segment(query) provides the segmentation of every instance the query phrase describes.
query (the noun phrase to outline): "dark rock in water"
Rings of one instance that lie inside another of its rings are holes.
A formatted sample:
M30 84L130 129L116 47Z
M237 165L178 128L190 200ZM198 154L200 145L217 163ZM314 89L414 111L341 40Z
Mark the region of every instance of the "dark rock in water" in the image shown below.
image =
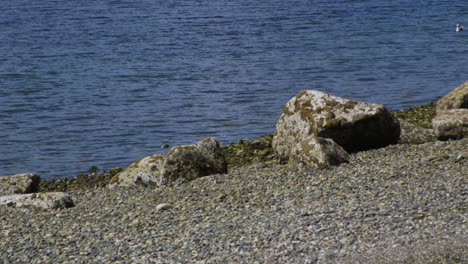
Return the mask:
M310 90L303 90L289 101L286 105L280 118L277 123L272 145L274 149L280 157L288 157L293 147L311 135L332 139L347 151L351 152L387 146L387 145L397 143L400 135L400 128L398 120L382 105L357 102L342 98L326 94L322 92Z
M92 166L85 172L81 172L76 174L75 177L76 179L88 177L89 176L98 174L100 170L98 167L94 166Z
M92 166L88 171L88 173L93 174L97 174L99 172L99 168L95 166Z

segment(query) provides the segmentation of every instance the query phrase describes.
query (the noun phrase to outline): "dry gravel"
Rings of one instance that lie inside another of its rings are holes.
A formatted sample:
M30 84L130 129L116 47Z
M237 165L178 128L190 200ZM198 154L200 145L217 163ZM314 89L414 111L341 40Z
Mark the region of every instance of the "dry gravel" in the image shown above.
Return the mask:
M340 262L356 254L374 252L391 248L407 248L414 244L438 242L455 237L467 238L466 224L468 192L468 138L459 141L433 142L417 145L394 145L381 149L352 154L350 162L330 169L313 171L307 174L296 174L288 172L285 166L270 164L231 169L229 174L208 176L178 187L166 188L134 187L130 188L98 189L72 193L76 206L70 209L46 211L5 207L0 207L0 262L9 263L305 263ZM164 203L172 205L162 210L156 206ZM468 261L466 253L460 263ZM460 246L468 252L466 244Z

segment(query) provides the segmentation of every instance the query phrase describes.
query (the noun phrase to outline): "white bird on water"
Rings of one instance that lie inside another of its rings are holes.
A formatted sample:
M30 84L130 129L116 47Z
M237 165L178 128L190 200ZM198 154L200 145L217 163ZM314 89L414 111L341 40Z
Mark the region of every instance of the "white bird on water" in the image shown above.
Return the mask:
M463 30L464 28L462 25L458 24L456 26L456 32L459 32Z

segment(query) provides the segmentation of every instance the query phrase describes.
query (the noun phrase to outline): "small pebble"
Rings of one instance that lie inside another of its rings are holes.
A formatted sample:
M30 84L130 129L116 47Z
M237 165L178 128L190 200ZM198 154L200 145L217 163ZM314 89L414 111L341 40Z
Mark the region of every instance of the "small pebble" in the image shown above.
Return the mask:
M172 209L174 207L170 204L166 203L161 203L163 204L159 204L156 206L156 210L161 211Z

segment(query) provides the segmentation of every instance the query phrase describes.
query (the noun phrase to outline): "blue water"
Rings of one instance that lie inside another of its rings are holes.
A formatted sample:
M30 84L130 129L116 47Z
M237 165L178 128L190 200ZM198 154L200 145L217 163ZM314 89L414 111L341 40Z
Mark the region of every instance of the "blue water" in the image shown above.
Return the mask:
M270 0L249 1L185 0L152 1L148 0L116 1L11 0L1 2L0 11L0 175L35 171L45 178L70 177L94 165L102 169L126 166L140 157L161 152L160 145L192 144L207 136L216 136L224 144L243 138L252 138L272 132L285 103L302 89L315 89L356 100L385 104L389 109L400 109L433 101L468 80L468 31L455 33L455 25L459 23L468 26L468 2L464 0L437 1L395 0L340 1Z

